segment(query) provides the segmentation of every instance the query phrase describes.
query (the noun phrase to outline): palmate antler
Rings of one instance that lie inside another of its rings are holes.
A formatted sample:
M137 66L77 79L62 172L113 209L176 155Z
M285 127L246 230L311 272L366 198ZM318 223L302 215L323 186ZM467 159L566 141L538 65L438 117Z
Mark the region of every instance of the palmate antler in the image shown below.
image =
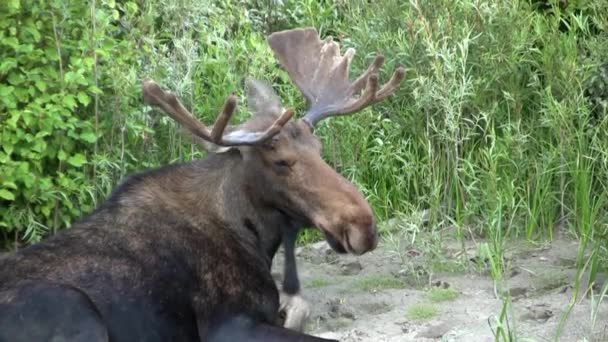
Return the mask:
M191 133L205 141L207 141L219 146L230 146L253 145L261 143L280 132L281 128L290 120L294 113L294 109L289 109L285 111L263 132L254 132L243 130L236 130L224 135L224 131L237 105L236 97L232 95L227 99L211 130L191 114L181 103L173 93L163 90L155 81L146 78L142 83L144 102L149 105L154 105L159 107L182 126L188 129Z
M268 38L268 43L282 67L287 71L292 81L300 90L308 101L308 109L303 119L313 128L321 120L331 116L351 114L380 101L393 94L403 79L405 74L404 69L400 67L396 69L390 80L378 90L378 71L384 61L384 57L379 54L364 73L352 83L349 80L349 65L356 51L352 48L347 50L343 57L340 53L339 44L333 41L331 37L322 41L314 28L302 28L272 33ZM360 96L354 97L359 91L363 91Z
M322 41L314 28L299 28L273 33L268 38L268 43L282 67L287 71L291 79L307 99L308 109L303 119L312 129L322 119L332 116L351 114L386 98L394 93L404 78L405 72L403 68L397 68L388 82L378 89L378 71L384 61L384 56L378 55L366 71L353 82L349 81L349 71L350 63L355 53L354 49L348 49L342 57L339 44L333 41L330 37ZM236 107L236 97L231 96L227 99L221 112L211 130L198 120L184 107L173 93L163 90L153 80L145 79L142 84L145 103L162 108L166 113L196 136L203 140L219 146L255 145L263 142L278 133L294 114L293 109L285 110L264 132L253 132L241 129L223 135L224 131Z

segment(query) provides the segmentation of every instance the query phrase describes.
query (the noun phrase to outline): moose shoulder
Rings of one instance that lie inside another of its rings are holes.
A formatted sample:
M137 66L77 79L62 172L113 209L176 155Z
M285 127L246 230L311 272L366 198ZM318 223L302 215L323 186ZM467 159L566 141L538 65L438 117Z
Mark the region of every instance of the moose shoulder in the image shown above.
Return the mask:
M282 229L295 223L318 227L336 252L361 254L376 248L377 236L372 210L359 191L324 162L320 155L320 144L313 134L313 126L324 117L353 113L393 93L404 76L399 68L389 83L377 90L378 60L352 84L348 80L348 64L354 52L350 50L342 58L337 44L329 40L321 41L314 29L295 29L270 35L269 42L277 57L309 102L308 111L301 120L290 120L294 110L284 110L271 88L258 81L248 81L247 92L252 118L237 127L226 126L237 104L230 96L211 130L193 117L172 93L163 90L150 79L143 82L144 101L161 109L203 141L222 150L202 160L168 166L129 177L114 192L106 202L71 228L0 261L0 341L74 340L79 341L320 341L324 340L278 326L279 294L270 272L271 261L283 237Z

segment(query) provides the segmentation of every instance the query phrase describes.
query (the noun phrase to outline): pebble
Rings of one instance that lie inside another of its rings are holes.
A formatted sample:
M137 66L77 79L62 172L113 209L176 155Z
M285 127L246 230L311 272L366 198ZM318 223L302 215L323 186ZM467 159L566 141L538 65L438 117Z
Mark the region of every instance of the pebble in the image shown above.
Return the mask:
M453 325L449 323L445 322L443 322L438 324L430 326L416 335L416 338L425 338L436 339L440 338L451 330Z
M363 268L360 262L358 261L351 261L347 262L343 262L340 267L340 271L342 275L355 275L359 273Z

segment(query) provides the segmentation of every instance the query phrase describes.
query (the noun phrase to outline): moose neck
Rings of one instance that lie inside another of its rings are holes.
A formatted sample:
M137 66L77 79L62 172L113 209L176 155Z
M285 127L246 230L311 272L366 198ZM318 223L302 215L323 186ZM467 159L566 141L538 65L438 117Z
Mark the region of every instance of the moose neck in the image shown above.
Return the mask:
M232 169L228 172L227 179L220 190L223 196L223 207L225 211L225 216L231 223L231 227L237 230L240 236L247 237L247 241L254 242L257 248L262 250L270 263L281 242L281 227L285 226L290 221L289 217L269 204L264 197L264 193L259 191L262 180L251 176L251 172L244 161L238 155L239 160L234 164Z
M180 201L186 201L185 206L194 208L198 207L197 211L189 211L198 215L217 215L217 218L226 223L226 228L235 232L244 247L258 253L262 252L269 265L281 242L281 228L289 221L289 217L266 203L257 191L258 186L251 186L252 179L247 174L247 168L242 158L237 151L229 151L224 153L209 155L206 159L192 164L190 177L185 177L180 188ZM195 222L204 221L192 216L191 220ZM195 191L205 186L207 191Z

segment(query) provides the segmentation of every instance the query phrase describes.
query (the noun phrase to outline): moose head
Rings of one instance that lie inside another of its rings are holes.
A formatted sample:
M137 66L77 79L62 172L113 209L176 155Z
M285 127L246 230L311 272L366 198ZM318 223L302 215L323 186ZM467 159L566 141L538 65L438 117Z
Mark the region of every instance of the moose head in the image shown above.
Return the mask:
M359 255L376 248L377 242L377 231L372 210L366 200L356 187L331 168L321 157L321 144L314 134L314 128L321 120L334 116L352 114L384 99L394 93L404 76L404 70L398 67L388 82L380 88L378 84L378 72L385 59L379 54L366 71L354 81L349 81L349 67L355 51L349 48L342 57L338 44L330 38L321 41L315 29L308 28L278 32L269 36L268 42L280 64L307 100L308 108L301 119L293 120L294 110L283 108L278 97L269 86L260 81L250 80L246 82L249 109L254 113L252 118L237 126L228 127L228 123L236 108L236 98L230 95L211 129L207 127L186 110L174 94L163 90L152 80L143 80L144 102L159 107L209 147L210 143L219 152L235 151L240 155L242 167L247 171L243 174L246 191L252 202L272 208L305 225L316 227L322 231L331 247L339 253L347 252Z

